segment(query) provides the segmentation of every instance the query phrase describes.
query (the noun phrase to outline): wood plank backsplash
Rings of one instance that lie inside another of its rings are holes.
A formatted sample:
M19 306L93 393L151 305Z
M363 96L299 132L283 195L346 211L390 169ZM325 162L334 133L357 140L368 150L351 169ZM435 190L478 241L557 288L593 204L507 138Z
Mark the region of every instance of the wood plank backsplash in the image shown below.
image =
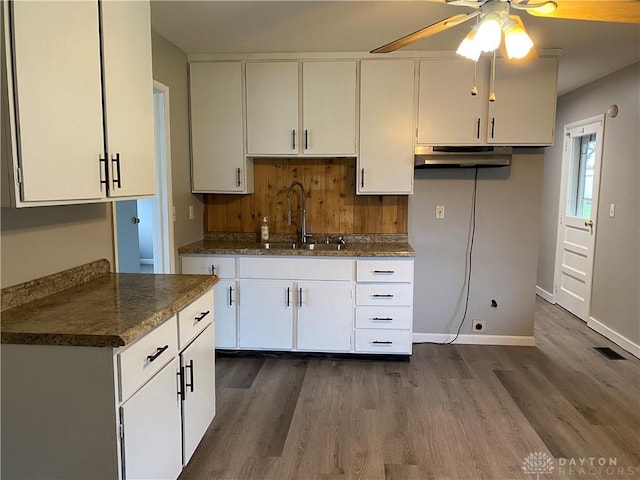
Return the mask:
M271 233L294 233L299 225L301 190L296 187L291 195L292 225L287 225L287 190L292 181L299 180L306 188L307 230L312 233L407 233L408 217L408 195L356 195L356 162L354 158L341 158L319 159L315 158L295 159L262 158L254 160L254 194L243 195L227 194L204 194L204 232L259 232L262 217L268 216Z

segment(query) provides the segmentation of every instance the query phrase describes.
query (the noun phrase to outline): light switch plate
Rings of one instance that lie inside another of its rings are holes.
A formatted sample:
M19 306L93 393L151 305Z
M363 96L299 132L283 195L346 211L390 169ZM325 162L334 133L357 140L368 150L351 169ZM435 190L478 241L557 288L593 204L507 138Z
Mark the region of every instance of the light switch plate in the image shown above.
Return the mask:
M444 219L445 217L445 206L443 205L437 205L435 211L435 218L438 219Z
M191 204L188 208L189 214L189 219L192 220L194 219L194 208Z
M609 216L610 218L614 218L615 216L615 210L616 204L612 203L613 204L610 204Z

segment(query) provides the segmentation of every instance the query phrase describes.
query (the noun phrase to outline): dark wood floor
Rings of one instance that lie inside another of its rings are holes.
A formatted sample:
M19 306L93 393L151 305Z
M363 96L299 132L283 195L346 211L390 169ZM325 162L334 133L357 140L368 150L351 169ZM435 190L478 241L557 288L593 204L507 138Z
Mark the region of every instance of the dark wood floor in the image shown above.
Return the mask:
M538 463L539 479L640 479L640 361L559 308L538 299L535 328L537 347L513 347L417 344L410 362L234 358L217 358L217 416L180 479L517 479L535 479L534 463L522 464L529 454L541 451L542 458L553 457L552 470ZM626 360L610 360L592 348L596 346L609 346Z

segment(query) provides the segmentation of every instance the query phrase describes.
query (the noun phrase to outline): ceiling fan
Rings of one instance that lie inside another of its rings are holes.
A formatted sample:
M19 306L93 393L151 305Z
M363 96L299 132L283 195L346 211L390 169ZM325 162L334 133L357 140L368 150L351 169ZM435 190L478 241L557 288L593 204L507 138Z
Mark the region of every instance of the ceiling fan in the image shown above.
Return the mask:
M537 56L532 41L525 31L524 25L519 16L510 14L510 9L525 11L533 16L592 21L629 23L636 24L640 23L640 0L429 0L450 5L474 8L474 12L454 15L412 33L373 50L369 53L389 53L415 42L441 32L475 18L475 24L459 46L457 53L467 58L477 61L482 52L494 52L500 47L504 57L511 60Z

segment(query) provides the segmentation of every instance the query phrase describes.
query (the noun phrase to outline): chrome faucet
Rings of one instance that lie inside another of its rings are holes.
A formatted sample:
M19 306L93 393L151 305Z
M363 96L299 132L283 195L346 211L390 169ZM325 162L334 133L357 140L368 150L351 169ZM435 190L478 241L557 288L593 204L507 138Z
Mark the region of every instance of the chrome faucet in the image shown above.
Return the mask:
M291 204L290 200L293 189L296 186L300 187L302 198L301 225L300 241L302 244L306 244L308 239L312 237L312 234L307 234L306 225L306 192L304 187L301 182L296 180L292 182L288 188L287 195L287 204L288 208L287 213L287 225L291 225Z

